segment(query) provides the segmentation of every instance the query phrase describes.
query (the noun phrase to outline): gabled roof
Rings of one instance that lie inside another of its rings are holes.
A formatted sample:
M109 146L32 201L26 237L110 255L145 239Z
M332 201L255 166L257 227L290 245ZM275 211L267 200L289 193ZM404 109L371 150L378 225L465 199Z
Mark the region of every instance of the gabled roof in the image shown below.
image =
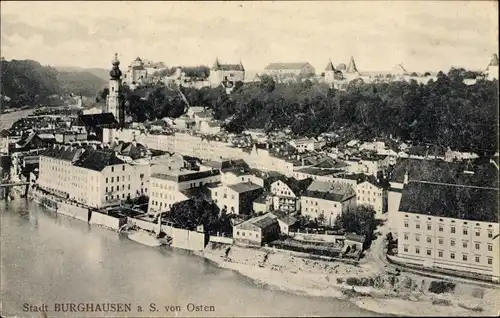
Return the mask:
M312 183L312 179L311 178L301 179L303 180L298 180L292 177L293 178L280 177L279 179L274 182L278 182L278 181L282 182L287 185L290 189L296 196L300 196L310 185Z
M335 71L335 69L330 59L325 69L325 71Z
M68 161L73 161L79 153L83 151L82 149L74 148L66 146L54 146L56 147L51 147L46 149L40 153L40 156L44 156L56 159Z
M233 70L234 71L245 71L245 70L241 62L238 64L221 64L217 58L212 68L212 70L216 71L218 70L229 71Z
M238 193L243 193L260 189L262 189L263 188L259 185L249 182L243 182L245 183L241 183L230 185L227 186L227 187Z
M265 68L265 70L293 70L302 69L304 66L309 65L311 65L307 62L297 62L295 63L272 63L268 64Z
M96 171L101 171L108 166L126 163L120 159L116 157L114 151L110 150L103 150L87 149L77 160L73 165Z
M353 57L351 55L351 58L349 64L349 65L346 70L346 73L358 73L358 71Z
M262 229L269 227L269 226L277 223L277 220L271 214L267 213L267 214L262 215L245 221L241 223L236 225L235 227L239 229L244 229L251 230L253 229L247 225L252 225L258 227Z
M468 220L488 222L498 222L498 189L488 188L471 187L447 184L422 182L410 182L403 190L399 211L403 212L425 214L429 215Z
M97 127L112 125L118 125L118 123L116 119L112 113L102 113L98 114L95 114L79 115L77 119L72 125L74 126Z
M328 182L318 181L314 180L311 184L306 191L303 196L318 198L338 202L342 202L356 195L352 187L339 184L335 184Z

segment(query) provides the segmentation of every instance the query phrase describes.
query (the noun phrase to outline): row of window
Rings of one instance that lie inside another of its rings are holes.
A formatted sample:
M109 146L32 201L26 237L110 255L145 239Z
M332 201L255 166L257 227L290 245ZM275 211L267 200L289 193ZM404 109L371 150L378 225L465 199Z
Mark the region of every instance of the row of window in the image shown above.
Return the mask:
M455 234L456 232L456 228L457 227L453 226L450 229L450 233ZM468 235L468 230L467 228L463 228L462 232L464 236L465 235ZM488 230L488 237L491 238L493 237L493 232L492 230ZM442 225L439 225L438 227L438 231L440 232L444 232L444 229ZM481 234L479 229L476 229L475 234L475 236L479 237L480 235ZM405 220L404 225L404 227L409 228L409 224L408 221ZM432 225L428 223L427 226L427 230L432 230ZM420 223L416 223L415 226L416 229L420 229Z
M254 233L256 238L259 238L259 234L258 233ZM246 236L245 232L241 232L241 236ZM237 237L238 235L239 237L240 233L238 230L236 233ZM248 232L248 236L251 237L252 235L251 231L249 234Z
M118 176L117 175L116 180L117 183L120 182L120 176ZM121 182L125 182L125 176L122 176L121 180L123 181ZM111 183L114 183L114 177L111 177ZM128 181L132 180L131 179L131 177L129 174L128 176ZM108 177L106 177L105 182L108 183Z
M408 222L409 215L407 214L405 214L405 218L406 218L405 222ZM468 225L468 223L467 221L463 221L463 225ZM427 220L430 221L433 219L431 217L427 217ZM480 223L476 223L475 226L479 227L480 225L481 227ZM416 219L420 219L420 216L418 215L415 216ZM444 221L441 217L439 220L439 222L443 222ZM451 220L451 223L456 223L455 220ZM492 226L491 224L487 224L489 225L487 226L491 228ZM454 224L453 225L454 227Z
M468 242L467 240L463 240L463 248L468 248ZM493 245L491 244L487 244L488 248L488 251L492 251L493 249ZM444 239L440 238L438 240L438 244L442 245L443 243L444 245ZM451 240L450 241L450 246L455 246L456 241L453 239ZM475 245L475 249L479 250L480 248L480 243L476 242ZM404 235L404 240L408 240L409 239L409 235L410 234L406 233ZM432 243L432 239L431 237L427 237L426 240L427 243ZM420 235L416 234L415 237L415 241L420 241Z
M487 257L487 263L488 265L492 265L493 258L491 257ZM462 254L462 260L464 261L468 261L468 255L466 254ZM456 253L451 251L450 256L451 260L456 258ZM432 250L428 249L426 251L426 255L428 256L432 256ZM476 255L475 257L475 261L476 263L480 263L480 256ZM439 258L443 258L443 251L438 251L438 256ZM415 252L416 254L420 254L420 249L419 247L415 247ZM408 250L409 250L407 246L404 247L404 252L408 252Z
M111 189L110 193L111 192L114 192L115 190L114 191L114 186L111 186L110 190ZM116 191L120 191L120 187L121 186L116 186ZM122 185L122 189L121 190L124 191L125 189L125 185ZM128 185L128 190L132 189L131 188L131 186L129 183ZM108 193L108 187L106 187L105 190L106 193Z
M111 168L111 172L114 172L115 171L115 167L113 165ZM122 165L122 171L125 171L125 165Z
M105 201L113 200L118 199L120 199L120 194L115 195L105 196ZM125 195L124 192L121 196L121 199L125 199ZM130 193L128 193L127 197L130 197Z
M318 202L316 201L311 200L310 203L309 200L306 199L305 202L306 204L310 204L309 203L316 206L318 206ZM337 203L333 203L333 205L336 209L337 206Z

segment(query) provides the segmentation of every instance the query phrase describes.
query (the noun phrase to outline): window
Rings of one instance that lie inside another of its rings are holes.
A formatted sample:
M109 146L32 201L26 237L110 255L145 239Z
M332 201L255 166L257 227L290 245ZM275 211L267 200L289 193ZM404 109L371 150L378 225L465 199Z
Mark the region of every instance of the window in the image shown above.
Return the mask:
M416 225L416 229L420 229L420 225L418 222Z
M451 246L455 246L455 240L451 240L450 243Z
M480 248L480 244L479 243L475 243L475 249L479 250Z
M106 187L105 190L106 194L108 191L108 187Z
M111 177L111 183L115 182L114 181L114 177Z
M418 235L416 235L415 238L416 241L420 241L420 236Z
M492 258L488 258L487 261L488 265L492 265Z
M131 186L132 185L128 184L128 190L130 190Z
M242 236L245 236L245 232L242 232Z
M427 249L427 255L430 256L431 256L431 250L429 249Z
M122 171L125 171L125 165L122 166Z
M463 248L467 248L468 246L468 242L467 241L463 241Z
M478 263L480 262L480 257L479 256L475 256L475 262Z
M227 194L224 194L223 197L225 200L227 198Z
M468 258L467 254L463 254L463 261L467 261L468 259Z
M214 196L216 197L217 196L217 192L214 192Z
M404 223L404 227L408 228L409 226L408 222L406 220Z
M468 230L464 228L463 231L463 235L468 235Z
M427 224L427 230L431 230L431 224Z
M451 259L455 259L455 253L450 253L450 257Z
M404 252L408 252L408 247L406 246L404 246Z
M476 230L475 234L476 236L480 236L480 231L478 230Z
M233 195L232 194L231 199L234 200L235 196Z
M111 187L111 192L115 191L114 190L114 187L112 185Z
M239 235L239 231L237 231L236 234Z
M106 183L108 183L108 178L106 178Z
M426 241L428 242L426 243L431 243L431 237L427 237Z
M492 246L493 248L492 244L488 244L488 251L492 251Z
M443 256L443 251L438 251L438 257L442 258Z
M408 235L406 232L404 235L404 240L408 240Z
M114 167L111 167L111 172L114 172Z
M443 239L440 238L438 241L438 244L443 244Z
M419 247L416 247L415 249L415 253L418 254L420 253L420 251Z
M492 238L493 236L493 232L492 231L488 231L488 238Z
M443 227L440 225L438 229L440 232L443 232Z
M108 201L108 196L105 196L105 201Z
M451 227L451 233L455 233L455 227Z

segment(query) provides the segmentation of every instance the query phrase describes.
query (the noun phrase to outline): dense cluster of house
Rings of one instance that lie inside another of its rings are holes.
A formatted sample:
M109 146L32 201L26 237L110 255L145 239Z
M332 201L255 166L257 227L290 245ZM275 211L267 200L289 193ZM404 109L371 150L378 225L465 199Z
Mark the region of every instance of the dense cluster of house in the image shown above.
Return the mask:
M377 218L385 218L398 240L398 257L400 261L412 264L478 273L498 279L500 275L500 254L498 212L498 151L490 162L477 161L477 154L431 145L414 145L410 142L385 137L369 141L352 140L331 146L331 140L337 137L332 134L323 134L317 138L292 139L286 131L267 134L257 130L248 130L239 135L225 133L213 119L212 113L201 107L189 107L184 116L142 124L134 123L127 127L123 126L117 94L110 94L104 113L86 114L73 118L34 120L44 126L24 129L22 134L4 130L0 134L0 150L12 157L11 180L28 180L44 191L95 208L107 208L120 205L123 200L149 196L148 213L152 216L169 212L175 203L203 198L216 204L220 210L236 216L233 233L234 242L243 244L260 245L273 240L280 234L288 234L296 226L299 215L315 220L322 226L332 226L339 215L362 205L373 207ZM114 59L109 88L117 91L121 84L119 62ZM239 76L229 67L216 61L216 67L224 77ZM346 71L357 70L353 58ZM274 65L267 70L274 72L282 65ZM48 138L46 132L60 129ZM301 65L295 65L297 73Z

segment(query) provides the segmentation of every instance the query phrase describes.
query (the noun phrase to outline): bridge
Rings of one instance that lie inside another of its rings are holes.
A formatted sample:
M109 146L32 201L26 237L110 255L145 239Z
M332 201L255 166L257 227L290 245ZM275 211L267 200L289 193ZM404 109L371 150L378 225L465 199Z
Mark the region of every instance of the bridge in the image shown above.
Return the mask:
M6 188L18 186L25 186L31 184L28 182L16 182L14 183L4 183L0 184L0 188Z

